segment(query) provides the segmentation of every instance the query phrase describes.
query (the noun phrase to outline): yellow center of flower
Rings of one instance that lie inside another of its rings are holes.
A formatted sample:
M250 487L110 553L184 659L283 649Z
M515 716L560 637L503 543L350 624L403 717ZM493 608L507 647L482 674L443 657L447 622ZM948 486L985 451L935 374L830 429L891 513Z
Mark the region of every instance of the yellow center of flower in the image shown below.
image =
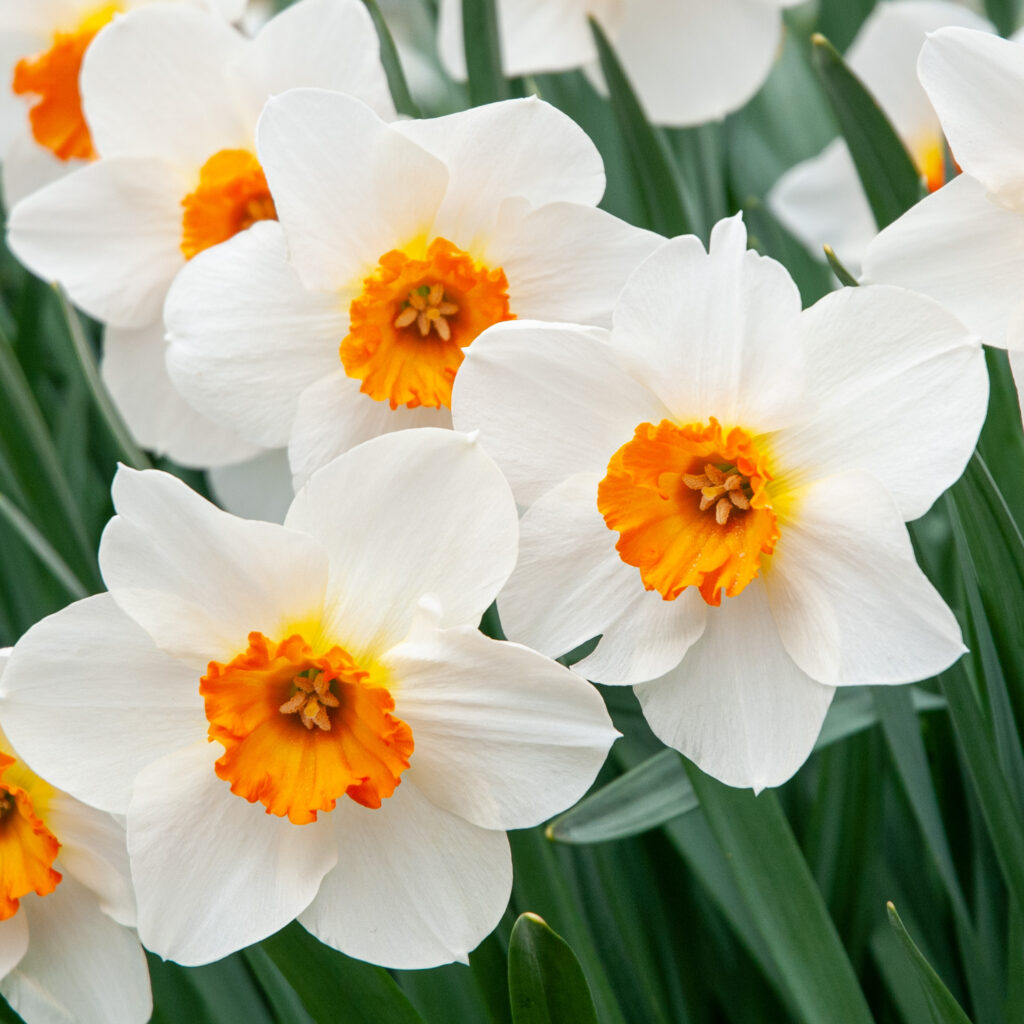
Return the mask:
M940 134L936 137L930 136L922 139L910 147L912 156L919 172L925 180L929 193L936 191L947 182L946 146L944 137ZM959 173L959 168L954 162L950 163L955 173Z
M515 319L509 310L508 283L502 268L488 269L445 238L435 238L420 259L398 249L382 255L376 269L364 280L361 294L351 303L349 333L340 345L340 359L348 375L363 382L360 390L377 401L388 401L392 410L403 404L409 407L450 407L453 382L467 347L482 331L500 321Z
M217 776L231 783L232 792L252 802L261 801L270 813L288 817L295 825L316 821L318 811L330 811L343 795L368 808L379 808L383 799L393 795L413 751L413 735L408 725L393 714L395 703L388 689L339 646L317 654L299 633L276 643L255 631L248 636L249 647L227 664L211 661L199 685L209 723L208 736L227 748L216 764Z
M666 600L674 600L687 586L696 586L707 604L719 606L723 592L733 598L758 575L762 555L771 554L780 534L767 490L770 477L765 460L748 433L738 427L727 431L712 417L707 424L677 425L669 421L639 424L633 438L613 455L598 490L598 507L608 527L620 534L616 547L625 563L639 568L646 590L657 589Z
M263 171L255 156L247 150L231 149L217 152L201 167L198 186L182 200L183 216L181 249L188 261L204 250L227 240L261 220L273 220L277 218L275 206Z
M121 9L121 4L114 2L97 6L69 31L56 31L48 51L25 57L16 64L12 84L12 91L18 95L37 97L28 113L34 139L62 160L96 158L91 136L83 114L79 89L79 73L85 52L95 36Z
M16 759L0 751L0 921L10 918L18 911L20 898L31 892L43 896L52 892L63 877L52 866L61 845L39 817L28 792L4 777L17 764ZM37 780L43 789L49 788Z

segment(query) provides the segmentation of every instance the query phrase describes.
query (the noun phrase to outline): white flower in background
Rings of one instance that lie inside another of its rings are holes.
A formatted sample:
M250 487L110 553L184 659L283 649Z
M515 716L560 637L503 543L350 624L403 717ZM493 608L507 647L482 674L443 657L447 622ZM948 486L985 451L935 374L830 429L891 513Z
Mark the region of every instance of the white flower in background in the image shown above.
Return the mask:
M139 443L188 465L207 466L238 461L257 449L197 415L174 390L165 373L162 309L169 283L190 258L275 213L274 204L255 153L255 126L266 98L296 85L316 85L357 94L385 116L394 116L373 24L361 0L301 0L268 23L250 40L218 18L183 5L154 5L122 16L98 35L86 54L81 76L84 107L99 159L26 198L13 209L9 223L9 244L20 260L41 277L61 282L76 305L108 325L103 366L105 380Z
M8 209L18 199L97 155L83 114L79 90L79 73L83 57L96 34L119 14L147 4L155 0L6 0L0 21L0 158L3 162L4 194ZM178 0L211 10L232 21L242 16L247 0Z
M651 120L665 125L691 125L722 118L748 101L767 78L782 41L781 10L802 0L498 0L499 31L506 74L514 76L593 66L598 57L587 18L594 17L609 36ZM440 0L439 51L453 76L466 77L460 0Z
M606 184L600 155L582 130L558 110L536 99L507 101L435 119L386 123L357 99L319 90L295 90L268 102L258 130L259 157L274 197L280 223L263 224L196 258L178 277L167 301L168 369L183 395L205 415L259 446L289 445L291 464L298 481L339 453L375 435L412 426L448 424L451 387L468 345L489 325L514 317L605 324L626 275L663 240L595 208Z
M907 148L930 191L938 190L947 180L946 147L940 120L917 77L917 60L928 33L953 24L992 33L992 27L985 19L959 4L942 0L904 0L879 3L865 22L846 55L847 62L876 99ZM877 235L876 223L845 140L838 137L818 156L798 164L782 175L768 196L768 204L777 217L822 261L824 244L830 245L848 268L857 272L868 244Z
M955 618L917 566L903 521L919 517L960 474L974 447L985 414L988 382L981 346L937 303L898 288L845 288L801 313L799 293L783 267L746 249L743 221L736 217L714 227L709 255L694 236L669 241L635 271L618 299L611 331L536 323L503 324L489 330L470 350L452 396L455 425L474 428L506 474L524 513L518 566L497 602L506 634L550 655L561 655L600 634L598 646L576 669L598 682L632 684L654 733L728 785L761 787L785 782L811 752L836 685L906 683L947 668L964 650Z
M510 895L511 863L504 829L533 826L576 801L592 783L615 735L599 693L582 678L525 647L489 640L475 627L516 563L517 519L513 498L499 470L473 439L447 430L420 430L378 438L346 454L314 476L295 498L284 526L238 519L213 507L169 474L120 470L112 490L117 514L104 533L99 558L110 593L81 601L40 622L18 642L8 667L1 711L10 736L41 771L97 807L127 815L128 843L139 908L139 932L148 949L186 964L209 962L272 934L296 917L318 938L350 955L396 968L421 968L462 959L497 925Z
M1010 361L1024 405L1024 302L1020 285L1024 278L1024 113L1024 44L969 30L950 27L930 36L922 52L919 67L921 80L939 116L953 156L963 171L956 179L922 201L878 235L869 248L864 261L864 280L897 283L936 298L990 345L1010 349Z
M0 993L28 1024L142 1024L150 1018L152 1004L145 955L133 930L135 909L131 890L124 829L111 815L83 804L45 782L23 763L0 731ZM10 649L0 651L0 696L8 657Z

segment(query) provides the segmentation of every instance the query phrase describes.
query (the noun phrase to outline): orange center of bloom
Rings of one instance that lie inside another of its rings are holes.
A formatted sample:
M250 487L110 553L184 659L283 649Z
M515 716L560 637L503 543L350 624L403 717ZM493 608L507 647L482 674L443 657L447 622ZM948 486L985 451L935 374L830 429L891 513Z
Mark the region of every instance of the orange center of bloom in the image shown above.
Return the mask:
M361 391L377 401L388 401L392 410L403 404L413 409L419 406L450 407L453 382L467 347L482 331L500 321L515 319L509 310L508 283L503 270L484 267L444 237L433 239L423 259L413 258L404 251L393 250L382 256L376 269L364 280L362 293L351 303L349 333L340 345L340 358L348 376L362 381Z
M944 185L947 181L960 172L959 166L951 158L948 163L945 138L940 134L936 137L928 137L920 140L918 144L911 146L911 152L919 173L924 178L929 193L936 191Z
M276 209L263 171L255 156L247 150L230 149L217 152L201 167L198 187L181 201L184 209L181 249L188 261L207 248L228 240L258 221L277 219Z
M79 73L85 52L99 30L108 23L121 8L120 3L108 3L94 9L73 30L55 32L50 50L21 59L15 67L12 88L14 94L38 97L28 112L34 139L62 160L96 158L91 136L83 114L79 89Z
M7 770L16 763L14 758L0 752L0 921L10 918L17 912L20 898L33 891L41 896L51 893L63 877L52 866L60 847L59 842L36 814L31 798L23 788L3 780Z
M391 693L339 646L317 655L301 635L293 634L278 644L255 632L248 634L249 648L226 664L211 662L199 685L209 723L209 737L227 748L215 765L218 776L230 782L232 792L252 802L261 801L269 812L302 825L316 820L318 811L330 811L344 794L365 807L376 808L394 792L413 752L413 735L408 725L393 714L395 705Z
M598 490L598 507L608 527L621 535L616 546L624 562L639 568L646 590L657 589L666 600L674 600L687 586L697 586L707 604L719 606L723 592L733 598L758 575L762 555L771 553L780 534L766 488L771 476L750 435L737 427L726 432L713 417L707 424L677 425L669 421L639 424L633 438L614 454Z

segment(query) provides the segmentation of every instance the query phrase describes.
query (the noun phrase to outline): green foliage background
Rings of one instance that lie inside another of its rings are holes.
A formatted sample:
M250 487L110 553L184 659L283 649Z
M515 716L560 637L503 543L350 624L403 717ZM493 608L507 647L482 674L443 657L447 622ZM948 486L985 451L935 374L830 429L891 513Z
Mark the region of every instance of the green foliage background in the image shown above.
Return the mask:
M512 904L496 932L462 965L424 972L387 972L327 950L294 924L268 941L211 966L187 970L151 958L157 1022L341 1024L599 1022L607 1024L978 1022L1024 1022L1024 438L1004 353L989 353L993 397L979 451L962 481L912 530L920 561L960 618L971 653L941 678L914 687L847 690L835 702L816 752L791 783L758 796L721 786L653 739L629 690L603 690L623 738L617 743L591 798L547 828L511 834L516 876ZM880 223L915 201L920 189L900 142L833 50L811 38L820 31L841 53L873 6L872 0L823 0L788 11L785 44L772 77L749 105L723 123L667 132L647 125L609 46L601 53L610 99L600 98L580 72L506 82L499 72L491 0L464 0L471 82L445 85L429 104L408 93L392 50L385 44L396 101L405 112L431 115L507 96L537 93L574 117L596 139L610 178L604 208L630 221L670 234L692 231L706 239L714 221L742 208L755 246L786 263L808 305L833 286L832 273L771 218L762 198L782 170L816 153L840 131L848 138ZM111 508L108 490L117 459L142 467L151 461L134 447L96 380L98 331L4 253L0 262L0 646L12 644L32 623L76 598L102 589L94 552ZM429 48L436 11L432 0L402 0L403 13ZM1017 25L1017 0L988 0L985 11L1005 34ZM157 460L202 492L204 478ZM501 629L492 614L482 626L495 635ZM0 1021L18 1019L0 1001Z

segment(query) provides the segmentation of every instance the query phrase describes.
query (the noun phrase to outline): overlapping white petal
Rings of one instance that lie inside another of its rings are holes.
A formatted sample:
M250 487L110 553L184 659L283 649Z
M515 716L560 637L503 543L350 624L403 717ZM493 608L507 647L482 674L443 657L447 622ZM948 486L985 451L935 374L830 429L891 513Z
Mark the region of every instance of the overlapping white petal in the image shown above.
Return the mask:
M327 551L330 564L328 589L332 605L324 614L337 633L346 637L351 650L377 655L402 640L409 632L420 597L433 594L443 606L443 625L477 624L515 565L518 527L512 495L497 466L474 440L452 432L428 429L402 432L365 443L315 474L296 497L286 520L286 526L318 540ZM386 546L386 564L382 564L382 541Z
M138 901L139 935L148 949L188 966L216 961L281 929L311 903L323 878L339 858L330 828L319 823L299 828L232 794L229 785L214 773L214 762L223 752L221 746L200 740L149 765L138 776L128 817L128 844Z
M152 1014L152 1001L145 955L134 932L116 923L99 909L94 895L73 877L66 875L54 891L45 897L27 895L14 919L22 918L29 937L28 950L14 968L0 979L0 992L14 1010L30 1022L74 1021L83 1024L143 1024Z
M877 478L854 472L817 482L798 497L799 505L788 518L765 580L774 619L788 654L814 679L829 685L888 684L929 677L949 667L965 650L956 619L916 564L901 512Z
M649 725L660 739L690 757L701 769L729 785L759 789L782 784L793 775L810 754L835 690L814 680L799 668L783 647L763 588L756 582L729 603L725 614L710 614L705 632L680 665L658 679L635 688Z
M127 809L133 777L148 762L181 746L205 728L197 673L157 648L147 634L116 606L109 594L83 600L37 623L21 638L0 683L3 706L3 727L15 748L33 769L64 791L96 807L123 813Z
M610 727L602 698L585 680L524 646L489 640L472 626L425 630L388 652L386 666L402 683L396 697L396 713L412 728L416 745L413 765L408 776L431 802L483 828L500 829L534 826L581 798L602 764L616 733Z
M511 890L512 864L505 832L480 828L430 802L408 776L380 810L369 810L349 801L338 807L332 825L338 848L338 865L324 878L318 897L298 920L322 941L351 956L398 969L420 969L454 961L468 962L468 954L493 928L507 904Z
M141 473L121 467L112 489L117 514L104 531L99 556L103 576L117 605L146 630L160 649L191 664L201 674L211 659L228 661L243 648L249 632L259 631L268 636L286 636L289 623L304 621L322 611L328 575L325 549L312 538L274 524L238 519L216 508L169 474Z

